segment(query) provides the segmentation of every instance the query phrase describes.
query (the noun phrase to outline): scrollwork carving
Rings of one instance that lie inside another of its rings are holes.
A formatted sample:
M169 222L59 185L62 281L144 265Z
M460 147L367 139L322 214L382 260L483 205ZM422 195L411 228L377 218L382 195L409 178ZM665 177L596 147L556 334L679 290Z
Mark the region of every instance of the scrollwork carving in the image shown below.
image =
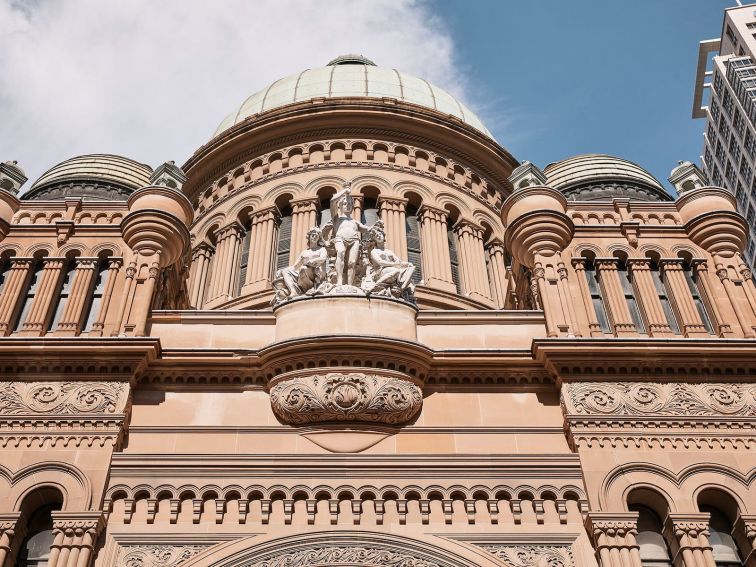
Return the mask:
M373 567L441 567L441 564L389 549L383 549L376 547L350 546L346 547L327 546L325 547L316 547L290 552L285 552L244 565L244 567L305 567L325 565L349 565Z
M418 413L422 404L422 394L420 388L408 379L376 374L331 372L331 373L283 379L275 384L270 391L272 408L278 417L286 423L297 425L311 423L341 421L356 421L380 423L395 425L406 423Z
M756 386L741 384L680 384L622 383L618 384L596 383L567 384L566 392L563 396L568 413L578 414L627 415L639 415L652 414L666 416L756 416Z
M118 564L127 567L175 567L201 552L206 547L199 545L137 545L124 547Z
M488 544L479 546L500 560L509 567L571 567L575 564L570 546L526 545L517 546Z
M0 389L0 415L43 414L83 414L91 413L110 414L122 412L125 408L128 394L126 383L82 382L7 382Z

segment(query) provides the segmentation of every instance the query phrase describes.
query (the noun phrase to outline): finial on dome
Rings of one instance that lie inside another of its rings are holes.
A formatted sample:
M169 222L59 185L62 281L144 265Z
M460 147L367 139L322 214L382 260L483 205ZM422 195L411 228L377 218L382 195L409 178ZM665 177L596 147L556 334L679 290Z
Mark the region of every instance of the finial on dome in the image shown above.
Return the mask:
M706 186L707 182L704 173L695 165L688 161L679 161L677 166L672 170L668 179L680 195L690 190Z
M361 65L376 66L376 64L371 60L359 54L347 54L345 55L341 55L335 58L327 64L327 66L348 65Z
M21 187L27 180L26 175L22 168L18 166L18 162L15 160L11 160L1 163L0 164L0 188L16 195Z

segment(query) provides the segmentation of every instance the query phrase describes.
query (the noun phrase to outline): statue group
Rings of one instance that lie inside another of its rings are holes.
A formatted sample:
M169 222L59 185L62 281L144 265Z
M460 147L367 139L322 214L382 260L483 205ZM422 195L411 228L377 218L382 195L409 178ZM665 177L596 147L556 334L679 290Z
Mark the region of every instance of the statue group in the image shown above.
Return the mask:
M399 298L414 302L414 288L412 277L415 269L414 265L401 259L392 251L385 247L385 233L382 220L369 227L352 217L354 205L350 184L348 183L330 199L331 220L321 228L313 227L307 232L307 247L298 257L294 264L276 272L273 284L275 294L271 304L276 305L296 298L320 295L372 295Z

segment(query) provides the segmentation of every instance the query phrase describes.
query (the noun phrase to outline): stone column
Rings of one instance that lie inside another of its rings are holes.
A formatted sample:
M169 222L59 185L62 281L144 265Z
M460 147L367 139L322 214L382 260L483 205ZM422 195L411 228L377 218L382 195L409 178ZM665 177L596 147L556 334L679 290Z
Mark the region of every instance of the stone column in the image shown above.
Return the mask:
M586 529L593 542L600 567L642 567L638 544L636 540L638 512L613 513L603 512L589 512L586 522Z
M578 322L572 295L569 284L568 271L564 263L561 258L561 253L556 254L557 260L557 273L558 277L557 284L557 288L563 311L566 311L566 319L570 326L567 337L582 337L583 335Z
M21 515L20 513L7 513L5 514L0 514L0 567L4 566L9 557L12 557L12 553L14 549L20 543L16 535L18 525Z
M683 271L683 260L678 258L660 259L660 266L663 271L670 295L680 317L683 335L687 337L709 336L697 309Z
M585 265L586 259L581 257L572 258L572 264L575 270L579 288L582 299L582 303L588 325L590 336L595 337L600 337L604 335L603 331L596 317L596 314L588 284L587 277L585 273Z
M499 239L494 239L489 242L485 250L487 258L486 262L492 297L498 309L503 309L506 303L508 288L507 270L505 260L505 251L503 243Z
M675 335L667 320L651 272L650 260L646 258L627 259L627 264L638 293L639 303L647 321L649 336L654 337L669 337Z
M387 239L386 246L390 249L394 251L403 261L407 261L406 222L406 211L407 199L399 198L390 198L382 197L378 203L380 217L383 221Z
M107 278L100 306L99 311L89 333L90 336L103 336L105 321L112 298L119 271L122 265L122 260L119 258L113 258L109 260Z
M712 279L708 269L707 261L703 259L698 259L693 261L693 268L697 275L697 281L704 294L714 319L713 323L716 327L717 336L726 337L731 336L733 333L730 323L725 321L725 319L722 315L722 306L718 294L715 292Z
M54 335L75 336L80 332L81 328L83 311L89 300L92 289L93 278L98 266L98 258L77 258L75 271L70 294L66 302L63 313L57 327L54 331Z
M735 523L732 534L734 539L739 546L744 559L744 564L748 567L756 567L756 515L741 515Z
M209 281L209 276L208 272L210 263L215 250L213 246L206 242L202 242L194 248L192 255L192 263L190 275L189 296L191 305L197 309L201 309L205 298L205 294Z
M690 514L676 513L669 515L665 522L664 530L666 539L670 545L673 558L674 567L716 567L712 553L712 548L708 540L709 513L696 513Z
M48 567L89 567L92 559L92 551L98 535L103 525L101 512L52 512L54 541L51 547L50 557L48 561Z
M244 229L236 221L218 230L217 242L209 293L208 302L221 303L232 297L235 282L238 277L240 246Z
M362 213L364 205L364 198L360 195L352 195L353 203L352 218L359 222L361 221Z
M250 248L244 294L257 292L269 288L275 265L275 254L277 241L279 212L275 206L251 214L251 227Z
M299 255L307 246L306 235L309 230L317 225L317 214L319 202L316 198L308 198L291 202L292 212L292 225L289 264L293 265Z
M481 228L469 221L460 221L454 227L458 242L457 251L459 262L462 294L480 301L490 302L490 287L486 271L485 253L483 246L483 232Z
M617 271L617 258L596 258L595 264L599 277L599 282L602 288L609 313L609 317L614 329L615 335L618 337L635 335L637 331L632 319L621 285Z
M742 261L742 257L739 256L740 263L738 269L742 278L742 283L743 289L750 307L751 330L756 332L756 287L754 284L753 275L751 271Z
M158 278L161 271L159 260L157 259L151 263L146 263L142 264L136 278L137 285L142 287L138 293L134 294L132 309L127 320L126 329L127 335L138 336L145 336L147 318L150 313Z
M18 308L22 293L29 278L34 265L34 260L31 258L13 258L11 261L11 268L2 289L2 294L0 297L0 336L6 336L13 330L11 326L14 320L14 316Z
M31 307L19 333L23 336L41 336L46 333L50 315L51 307L55 294L59 292L61 279L65 258L48 258L43 259L43 271L34 296Z
M742 330L744 338L752 338L756 337L749 319L743 311L740 301L738 300L734 282L732 281L728 268L720 261L716 261L717 271L717 275L722 283L739 324Z
M456 287L452 279L450 257L447 236L447 215L446 211L425 205L419 210L421 246L423 251L422 258L423 263L422 270L424 282L427 286L456 294Z

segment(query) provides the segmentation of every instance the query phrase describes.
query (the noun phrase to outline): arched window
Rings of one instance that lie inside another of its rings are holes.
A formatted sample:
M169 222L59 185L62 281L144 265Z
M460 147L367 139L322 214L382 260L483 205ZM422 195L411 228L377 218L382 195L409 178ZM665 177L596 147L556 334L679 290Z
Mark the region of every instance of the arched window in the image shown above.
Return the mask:
M635 295L634 287L631 280L631 276L628 271L626 262L620 258L618 265L618 273L623 293L632 319L638 333L644 333L645 329L638 305L637 299Z
M110 262L107 258L98 262L97 270L93 284L93 289L89 302L84 311L84 325L81 331L86 332L91 331L93 325L97 319L101 307L104 291L106 286L108 271L110 267Z
M694 303L705 328L709 334L713 334L713 327L707 313L698 285L698 275L693 268L690 262L686 261L684 264L684 272Z
M585 274L591 299L595 313L596 319L601 329L605 333L611 333L611 329L609 323L602 291L598 281L594 262L593 258L585 257Z
M660 270L658 261L653 258L650 265L651 273L657 295L661 304L668 324L675 334L680 334L680 328L671 305L664 283L664 276Z
M8 255L3 255L0 259L0 293L2 293L4 288L5 284L7 278L10 273L12 265L12 256Z
M451 222L448 222L447 227L447 238L449 250L452 280L456 288L457 293L461 294L461 288L458 257L457 250L457 237Z
M636 539L640 549L639 550L641 560L643 567L666 567L671 566L670 554L666 541L663 536L663 529L662 522L657 514L651 509L645 506L639 504L629 505L630 511L638 512L638 533Z
M325 199L321 199L320 204L319 220L318 225L321 229L331 220L330 205L330 197Z
M14 327L15 332L20 330L27 318L42 278L43 272L43 260L37 259L32 267L32 272L23 295L23 300Z
M376 199L366 197L363 202L363 206L361 214L361 222L367 226L371 226L380 219L379 211Z
M240 260L239 261L238 280L236 283L236 291L235 295L240 295L242 286L243 286L246 280L247 272L249 264L250 243L251 237L251 228L248 223L244 228L244 235L241 242L241 248L239 256Z
M289 265L289 257L291 246L292 216L292 211L290 207L286 206L281 211L281 217L278 229L278 240L277 247L276 270L284 268Z
M48 331L54 331L57 327L63 314L72 290L74 279L76 272L76 259L70 259L65 262L63 269L63 278L59 292L55 301L53 316L50 321Z
M405 221L408 261L416 267L412 277L413 283L419 283L422 279L422 255L421 240L419 228L418 211L417 207L411 204L406 207Z
M57 503L49 503L38 508L28 515L28 519L26 525L25 536L21 544L16 560L16 567L47 567L52 545L54 541L52 512L61 509L61 505Z
M709 529L710 534L709 540L716 565L719 567L740 567L743 563L737 546L731 534L733 528L732 524L726 515L720 510L712 506L704 505L700 505L699 510L710 514Z

